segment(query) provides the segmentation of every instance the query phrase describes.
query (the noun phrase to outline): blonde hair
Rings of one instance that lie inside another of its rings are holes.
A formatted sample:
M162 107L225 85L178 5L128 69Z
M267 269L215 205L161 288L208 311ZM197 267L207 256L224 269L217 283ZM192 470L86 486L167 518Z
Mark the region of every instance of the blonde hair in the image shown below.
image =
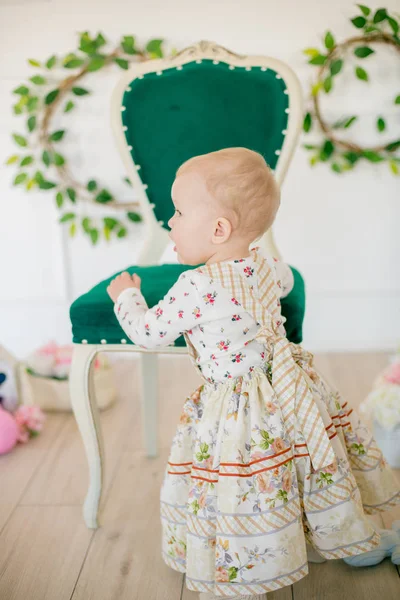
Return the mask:
M240 147L233 147L193 157L182 164L177 171L176 176L182 175L190 172L199 172L204 178L208 191L222 208L228 211L233 219L233 229L245 237L251 242L260 237L272 225L280 204L280 190L271 170L262 155L249 149Z

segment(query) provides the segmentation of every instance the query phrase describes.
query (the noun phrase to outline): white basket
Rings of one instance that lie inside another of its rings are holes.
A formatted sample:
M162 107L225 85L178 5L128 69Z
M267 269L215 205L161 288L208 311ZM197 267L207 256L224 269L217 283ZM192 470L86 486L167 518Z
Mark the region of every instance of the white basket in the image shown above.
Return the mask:
M59 380L39 375L33 375L27 372L27 365L21 361L17 366L20 397L20 405L36 405L45 411L72 411L72 407L70 399L69 384L69 380ZM95 397L99 409L103 410L114 404L117 396L113 371L111 366L103 367L95 369L93 374Z

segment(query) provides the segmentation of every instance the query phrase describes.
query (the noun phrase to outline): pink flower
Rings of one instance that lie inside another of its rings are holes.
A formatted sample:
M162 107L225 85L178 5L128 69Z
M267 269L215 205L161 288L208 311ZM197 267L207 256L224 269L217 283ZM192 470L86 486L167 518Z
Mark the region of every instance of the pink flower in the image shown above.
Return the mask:
M282 482L282 487L285 492L289 493L291 488L292 482L292 475L290 471L286 470L283 475Z
M227 570L222 567L217 567L216 573L215 576L216 581L223 582L228 582L229 580L229 575Z
M281 438L277 437L274 441L271 446L272 450L276 453L278 453L286 449L286 447L285 443Z
M384 373L384 378L387 382L395 384L400 385L400 362L399 362L392 364Z
M259 490L264 493L270 493L272 492L274 488L272 484L272 475L269 473L265 472L263 473L257 474L256 478Z
M35 431L41 431L41 430L46 419L46 415L44 414L42 410L39 406L31 405L22 405L17 408L14 415L15 420L22 425L26 425L29 429L33 429Z

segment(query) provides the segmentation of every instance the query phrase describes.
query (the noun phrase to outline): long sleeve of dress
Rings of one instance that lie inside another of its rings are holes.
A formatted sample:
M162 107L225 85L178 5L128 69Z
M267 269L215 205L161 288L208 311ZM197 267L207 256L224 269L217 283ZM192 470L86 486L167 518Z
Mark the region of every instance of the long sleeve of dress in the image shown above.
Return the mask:
M189 270L181 274L177 281L158 304L149 308L140 290L136 288L128 288L120 294L114 306L114 312L123 330L131 341L142 348L150 349L171 344L175 340L185 331L189 331L195 326L207 321L212 320L215 316L212 303L207 303L201 294L198 283L199 278Z

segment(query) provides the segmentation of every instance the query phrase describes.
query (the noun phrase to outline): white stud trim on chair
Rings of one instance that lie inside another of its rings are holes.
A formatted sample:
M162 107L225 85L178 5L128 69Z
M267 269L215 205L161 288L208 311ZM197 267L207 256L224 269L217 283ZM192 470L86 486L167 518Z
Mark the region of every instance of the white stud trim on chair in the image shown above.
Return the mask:
M164 226L164 221L161 220L157 222L162 226L163 224Z
M268 70L267 67L261 67L261 71L267 71Z
M162 75L162 71L158 71L156 72L157 76L158 76Z
M105 344L108 342L104 339L102 339L101 342L101 344Z
M285 111L286 114L289 114L290 111L289 108L286 108Z
M127 126L123 126L123 131L127 131L128 127L127 129Z
M145 77L143 75L139 75L138 77L139 79L143 79Z
M180 65L176 67L178 71L179 70L183 70L181 69L183 68L182 65Z
M128 147L129 152L130 151L134 148L130 145Z
M276 150L275 153L275 155L280 155L281 153L281 151L280 150Z
M216 60L213 60L213 64L216 65L218 65L220 61Z
M121 339L121 343L124 344L128 343L127 342L127 340L125 339Z
M82 342L82 344L86 344L89 342L85 339L83 339Z
M287 129L283 129L285 130L282 130L282 134L286 135L287 133Z
M142 186L144 190L148 189L148 184L143 184L143 186Z
M126 88L127 93L128 92L130 92L132 88L129 86Z
M197 59L196 62L197 64L201 64L202 62L202 60L201 59Z
M139 171L141 169L141 165L135 165L136 170Z
M121 106L121 111L125 111L126 109L126 107L125 106Z
M150 207L153 208L156 206L155 203L150 203Z
M282 77L278 74L276 74L276 79L282 79Z
M251 71L251 67L249 66L248 65L245 69L247 70L245 71Z
M287 94L289 93L287 89L285 89L284 92L285 95L289 95Z
M235 66L233 65L229 65L229 69L231 70L235 69Z

